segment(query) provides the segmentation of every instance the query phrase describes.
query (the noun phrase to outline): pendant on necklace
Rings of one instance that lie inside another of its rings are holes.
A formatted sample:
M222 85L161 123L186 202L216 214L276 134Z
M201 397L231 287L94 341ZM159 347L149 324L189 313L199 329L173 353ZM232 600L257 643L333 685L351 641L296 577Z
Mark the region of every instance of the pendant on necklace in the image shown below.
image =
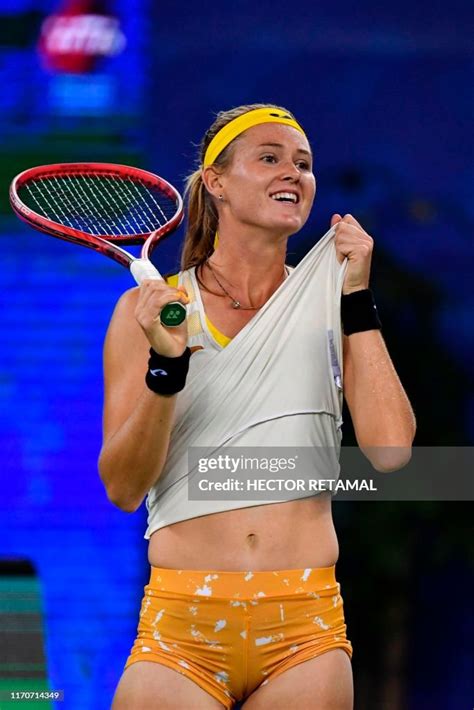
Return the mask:
M232 305L233 308L235 309L239 309L241 306L240 302L233 300Z

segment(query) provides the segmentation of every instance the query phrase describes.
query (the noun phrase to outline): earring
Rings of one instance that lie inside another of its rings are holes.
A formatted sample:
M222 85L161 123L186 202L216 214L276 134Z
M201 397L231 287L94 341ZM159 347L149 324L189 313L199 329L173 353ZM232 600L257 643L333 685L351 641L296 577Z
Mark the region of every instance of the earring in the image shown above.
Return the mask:
M223 195L221 194L218 196L219 200L223 200Z

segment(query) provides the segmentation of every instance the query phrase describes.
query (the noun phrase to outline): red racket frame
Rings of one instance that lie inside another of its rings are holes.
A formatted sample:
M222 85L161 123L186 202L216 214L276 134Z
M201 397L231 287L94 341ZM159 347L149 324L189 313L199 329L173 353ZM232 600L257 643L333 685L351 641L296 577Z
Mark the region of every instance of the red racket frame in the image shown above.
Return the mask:
M88 247L110 257L128 268L136 258L121 248L118 244L130 245L143 243L141 258L148 260L157 242L177 229L183 220L184 214L182 197L176 189L164 179L148 171L136 167L107 163L59 163L28 168L13 179L9 194L12 208L19 218L34 228L58 238ZM152 187L157 187L177 204L177 211L171 219L156 230L136 235L93 235L74 228L65 226L38 214L26 206L18 196L18 190L28 182L43 177L73 175L91 171L97 174L113 174L138 180Z

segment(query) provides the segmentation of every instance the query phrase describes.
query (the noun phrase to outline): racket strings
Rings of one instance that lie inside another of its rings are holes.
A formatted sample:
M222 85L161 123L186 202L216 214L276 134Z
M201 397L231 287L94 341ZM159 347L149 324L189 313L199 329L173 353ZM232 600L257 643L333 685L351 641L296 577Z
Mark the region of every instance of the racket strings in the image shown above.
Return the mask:
M76 197L73 210L66 211L68 206L62 198L64 192L62 180L74 180L74 176L65 176L61 178L53 176L39 183L27 183L26 188L44 216L66 226L77 228L79 219L81 228L84 228L84 219L87 223L88 231L95 235L100 235L99 223L107 230L107 226L104 222L102 215L93 213L90 207L90 197L85 192L81 196L80 185L69 185L69 189L75 192ZM38 189L41 184L41 190Z
M156 227L150 227L154 222L154 215L153 211L149 209L147 214L148 203L144 198L137 186L134 205L134 218L138 227L141 232L151 231ZM114 192L122 202L126 202L129 198L135 186L133 182L122 181L114 186L115 190L111 191L109 185L105 184L105 191L110 201L116 205L117 209L120 209L120 201L115 199ZM162 213L160 211L160 221ZM161 220L159 226L161 226Z
M44 182L42 191L38 191L36 183L26 183L25 188L32 201L39 210L41 215L49 218L53 218L56 222L72 227L74 226L67 214L62 212L60 203L56 205L54 192L49 189L49 184L45 183Z
M120 222L116 220L114 212L108 211L105 215L103 209L99 212L92 209L91 194L96 194L96 187L93 176L79 176L68 176L72 193L77 190L78 205L82 207L84 211L83 213L78 212L81 216L85 213L88 219L87 224L91 232L97 235L111 231L120 235Z
M150 205L147 201L145 204L148 209L150 213L155 214L151 209L151 204L153 204L158 212L159 212L165 223L167 221L167 217L160 204L156 200L153 192L149 192L150 201ZM138 192L138 188L136 183L131 183L136 192Z
M150 189L144 182L128 179L121 176L94 174L67 174L60 176L44 177L25 184L24 188L29 197L27 204L31 204L41 215L58 223L95 235L132 236L151 232L163 225L174 216L177 206L173 198L158 188Z

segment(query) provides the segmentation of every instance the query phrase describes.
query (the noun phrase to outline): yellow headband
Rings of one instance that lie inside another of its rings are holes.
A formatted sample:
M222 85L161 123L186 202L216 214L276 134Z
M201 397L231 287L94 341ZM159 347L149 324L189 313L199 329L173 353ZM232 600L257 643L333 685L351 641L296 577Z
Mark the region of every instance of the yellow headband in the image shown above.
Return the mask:
M206 151L204 159L203 166L206 167L213 164L222 151L229 145L231 141L247 129L259 124L268 123L276 123L288 125L296 129L305 135L301 126L292 118L284 112L278 109L272 107L256 109L243 114L225 125L214 137L211 141Z

